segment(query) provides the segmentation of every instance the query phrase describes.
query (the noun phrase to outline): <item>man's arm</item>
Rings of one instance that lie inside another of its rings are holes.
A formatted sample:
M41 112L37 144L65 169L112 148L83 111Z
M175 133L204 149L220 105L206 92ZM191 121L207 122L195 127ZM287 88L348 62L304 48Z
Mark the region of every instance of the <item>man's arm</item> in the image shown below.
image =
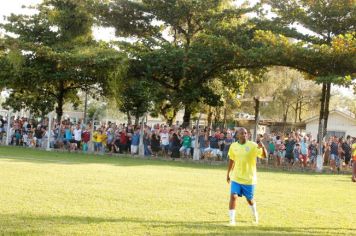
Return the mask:
M229 161L227 173L227 182L230 183L230 173L234 166L234 161L230 159L229 160Z
M265 147L262 142L259 142L258 145L257 149L258 147L258 149L262 149L262 155L257 157L262 158L266 158L267 156L267 151Z

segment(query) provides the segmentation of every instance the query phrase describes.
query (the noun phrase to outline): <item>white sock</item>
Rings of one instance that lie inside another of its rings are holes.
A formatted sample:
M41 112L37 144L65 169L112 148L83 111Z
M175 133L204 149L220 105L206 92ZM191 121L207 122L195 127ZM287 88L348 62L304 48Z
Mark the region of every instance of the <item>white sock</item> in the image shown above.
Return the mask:
M256 215L257 211L256 203L254 201L253 205L250 205L250 207L254 216Z
M235 212L237 211L233 210L229 210L230 223L231 222L235 222Z
M250 205L251 210L253 215L255 219L255 222L258 223L258 216L256 204L255 202L252 206Z

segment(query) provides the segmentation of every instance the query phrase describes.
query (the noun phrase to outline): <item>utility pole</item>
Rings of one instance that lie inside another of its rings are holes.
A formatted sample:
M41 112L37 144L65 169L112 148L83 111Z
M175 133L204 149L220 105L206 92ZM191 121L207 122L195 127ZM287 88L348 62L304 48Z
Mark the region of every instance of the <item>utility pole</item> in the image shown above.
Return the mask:
M47 130L48 128L47 135L47 145L46 149L47 151L51 151L50 145L50 141L52 134L52 113L49 113L48 116L48 121L49 119Z
M84 125L88 124L87 123L87 112L88 98L88 93L86 88L85 92L85 96L84 111L84 120L83 118L84 122Z
M194 148L193 156L193 160L197 160L197 162L200 158L200 150L198 140L199 142L199 125L202 114L201 111L198 119L196 123L196 129L195 140L194 144L195 144L193 148Z
M320 172L321 174L323 167L323 147L324 129L324 124L325 120L323 119L321 119L321 124L319 125L318 142L318 153L316 165L316 172Z
M6 141L6 145L10 145L11 138L10 135L11 137L10 131L11 133L11 110L9 110L8 113L7 122Z
M145 113L141 120L141 126L140 135L139 150L139 156L144 157L144 145L143 141L144 131L144 121L146 120L147 123L147 113Z
M260 112L260 103L259 96L254 96L253 99L255 103L255 127L254 131L253 140L257 140L257 133L259 128Z

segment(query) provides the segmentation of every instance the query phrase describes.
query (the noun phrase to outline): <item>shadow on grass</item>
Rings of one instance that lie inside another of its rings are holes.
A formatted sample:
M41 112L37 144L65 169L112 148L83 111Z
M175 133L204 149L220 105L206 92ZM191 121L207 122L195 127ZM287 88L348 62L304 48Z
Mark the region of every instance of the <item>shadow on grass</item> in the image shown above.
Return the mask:
M163 166L204 169L226 169L228 163L224 162L196 161L177 158L176 160L168 159L154 159L150 157L145 157L141 158L137 156L133 157L129 155L99 155L78 153L74 153L59 151L52 151L50 152L42 150L36 150L28 148L0 146L0 159L5 158L12 161L36 163L41 164L53 163L54 164L72 165L93 164L106 164L118 166ZM298 171L290 171L268 167L262 165L258 167L258 172L270 172L303 175L329 175L326 173L318 173L311 171L304 172Z
M113 223L116 227L121 225L127 228L134 228L138 224L144 227L154 234L158 232L166 232L167 235L337 235L351 235L355 232L356 228L351 228L343 229L327 227L286 227L256 226L254 225L248 226L246 221L239 222L243 225L232 227L227 226L226 221L195 221L191 222L181 221L147 220L138 218L131 218L127 217L117 218L88 217L82 216L62 216L42 215L38 216L12 215L0 214L0 218L3 222L0 228L3 232L19 234L26 233L47 234L55 229L62 228L66 225L71 226L78 225L78 229L85 230L85 227L91 224ZM187 231L190 233L182 233ZM8 227L5 223L8 222Z

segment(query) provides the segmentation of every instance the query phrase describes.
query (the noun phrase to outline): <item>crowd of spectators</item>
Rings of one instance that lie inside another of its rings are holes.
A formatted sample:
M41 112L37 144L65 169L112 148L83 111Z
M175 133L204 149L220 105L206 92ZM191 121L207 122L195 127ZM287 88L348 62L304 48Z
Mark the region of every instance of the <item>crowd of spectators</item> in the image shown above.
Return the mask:
M74 124L67 120L58 123L54 121L50 131L46 118L41 122L37 122L23 118L12 120L10 127L10 139L6 138L7 120L0 116L0 140L4 144L34 148L50 148L75 152L92 152L96 154L113 154L117 153L124 154L138 155L140 142L142 142L145 156L172 158L192 158L196 147L199 151L199 159L222 160L228 160L227 154L231 143L235 142L237 129L222 129L218 128L212 129L199 127L185 128L177 126L168 126L164 124L158 124L151 126L117 124L110 122L94 127L90 123L86 124L80 123ZM303 169L308 168L312 169L316 168L317 157L320 152L317 140L309 135L300 132L282 133L272 132L271 134L258 135L257 142L262 142L269 153L267 161L277 167L283 167L288 169L297 168ZM322 153L324 164L330 167L331 171L338 172L342 168L351 167L352 159L352 152L355 152L356 144L356 139L348 136L346 138L330 137L322 143Z

